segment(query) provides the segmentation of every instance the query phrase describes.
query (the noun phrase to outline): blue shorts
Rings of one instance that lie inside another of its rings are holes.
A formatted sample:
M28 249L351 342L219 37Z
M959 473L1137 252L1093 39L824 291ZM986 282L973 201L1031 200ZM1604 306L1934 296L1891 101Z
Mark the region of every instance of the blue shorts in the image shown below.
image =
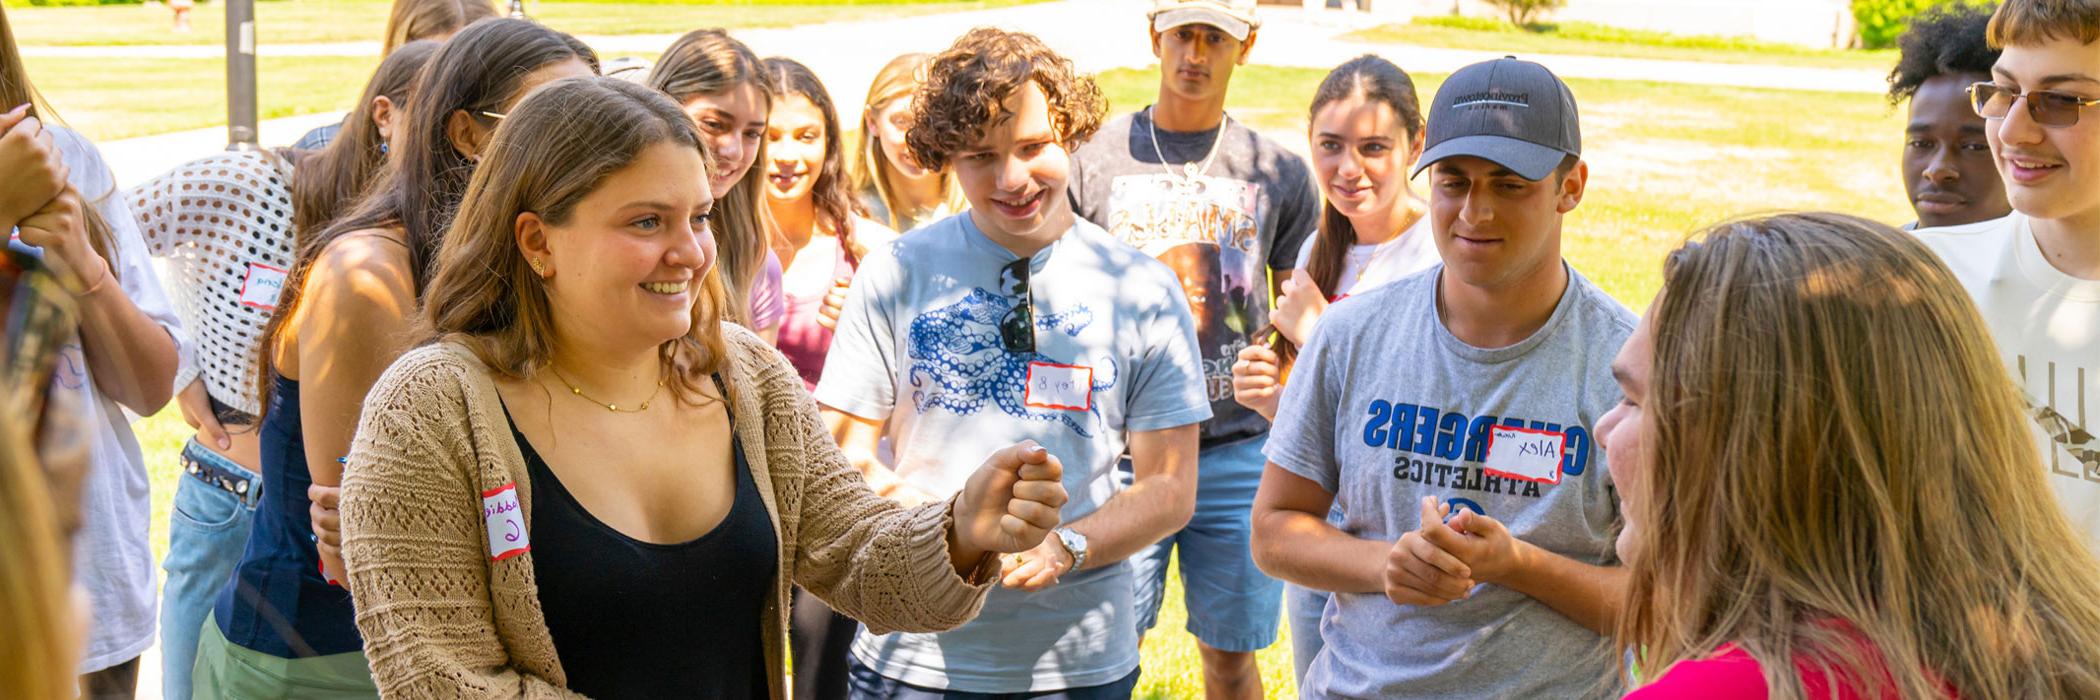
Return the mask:
M851 700L1127 700L1134 693L1142 668L1134 669L1124 678L1103 685L1036 692L1006 693L981 693L943 690L910 685L882 675L866 666L856 657L848 654L848 681Z
M1267 648L1277 639L1282 602L1282 583L1259 570L1251 556L1251 508L1267 461L1262 452L1267 433L1201 450L1198 457L1198 490L1194 516L1182 530L1132 556L1139 634L1143 634L1156 625L1164 591L1169 558L1175 547L1180 549L1179 565L1188 617L1187 630L1205 645L1227 652L1252 652Z
M202 625L243 553L261 491L261 477L228 458L205 448L193 437L179 454L183 473L179 478L170 519L170 544L162 565L166 572L160 618L163 695L170 700L189 700L192 689L191 669L197 652Z

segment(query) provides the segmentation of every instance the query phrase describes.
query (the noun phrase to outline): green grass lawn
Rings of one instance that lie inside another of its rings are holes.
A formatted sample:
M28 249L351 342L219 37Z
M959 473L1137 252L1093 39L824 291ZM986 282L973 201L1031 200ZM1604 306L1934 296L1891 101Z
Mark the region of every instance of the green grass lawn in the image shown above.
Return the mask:
M1787 209L1830 209L1896 223L1910 219L1896 171L1902 123L1874 96L1608 81L1570 80L1583 113L1583 133L1592 174L1584 203L1567 218L1563 253L1577 269L1638 312L1659 288L1661 256L1699 227L1746 213ZM1237 72L1230 107L1236 118L1303 152L1305 106L1322 72L1255 66ZM1145 641L1139 698L1200 698L1200 668L1194 640L1182 631L1187 617L1173 576L1158 628ZM177 474L175 454L188 431L172 409L136 425L154 482L153 540L158 554L165 550L167 513ZM1099 76L1116 114L1131 111L1151 101L1158 80L1152 71L1120 70ZM1288 631L1258 657L1270 698L1293 698ZM1425 104L1445 76L1415 75Z
M1573 22L1545 26L1545 31L1526 31L1499 19L1434 16L1416 18L1412 23L1384 25L1344 35L1347 40L1379 44L1400 43L1426 47L1504 51L1525 54L1564 54L1632 58L1884 70L1894 67L1896 51L1819 49L1732 37L1686 36Z
M526 0L527 14L558 29L579 34L641 34L680 33L702 27L746 28L788 26L817 22L896 17L1023 4L1042 0L758 0L573 2ZM119 5L80 7L22 7L11 4L5 9L19 43L24 46L191 44L224 44L224 5L220 2L199 3L191 17L194 30L185 34L171 31L171 11L160 5ZM381 40L390 0L280 0L256 3L257 42L269 44Z

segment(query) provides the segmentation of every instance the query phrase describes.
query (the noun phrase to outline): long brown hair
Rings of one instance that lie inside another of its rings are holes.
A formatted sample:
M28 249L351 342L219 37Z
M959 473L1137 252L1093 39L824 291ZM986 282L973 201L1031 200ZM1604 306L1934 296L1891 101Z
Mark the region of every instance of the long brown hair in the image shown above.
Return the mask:
M895 167L884 153L878 134L865 128L866 115L878 114L883 107L900 98L908 99L915 94L933 57L926 53L907 53L895 57L880 70L870 85L863 107L863 124L849 176L853 193L873 192L887 210L886 225L901 232L905 230L906 205L901 194L890 190L890 179L896 176ZM943 198L955 210L959 211L967 205L951 169L940 169Z
M716 204L710 222L714 224L724 282L730 292L732 319L749 326L751 289L765 262L771 239L770 227L762 184L766 151L764 139L760 139L752 167L726 192L715 192ZM697 29L682 36L667 49L650 71L647 84L682 104L700 96L719 94L746 85L757 86L770 105L771 93L767 88L762 65L755 53L721 29Z
M552 360L556 324L543 278L533 272L517 245L514 226L520 212L536 212L550 225L566 223L578 203L651 146L669 142L707 157L696 127L678 105L658 91L614 78L576 78L552 83L517 106L497 130L484 163L476 170L443 249L422 315L428 336L463 343L492 370L509 379L529 379ZM719 326L729 309L716 267L702 274L702 293L696 295L689 334L665 343L658 353L667 375L674 377L673 392L688 401L698 396L709 375L720 366L724 345Z
M394 0L384 32L383 57L414 41L434 39L455 33L479 20L501 16L492 0Z
M363 195L385 164L385 140L372 120L372 103L383 95L396 107L395 115L403 115L417 74L442 45L436 41L420 40L397 47L379 65L354 110L343 122L343 128L327 146L302 160L292 183L293 218L296 241L311 237Z
M1391 62L1375 55L1365 54L1344 63L1331 71L1318 87L1308 111L1308 124L1325 106L1355 96L1384 103L1391 109L1407 131L1402 149L1412 148L1424 125L1416 88L1409 74ZM1338 287L1348 251L1357 241L1357 232L1352 222L1323 197L1322 213L1306 268L1308 276L1326 293L1333 293ZM1295 360L1298 347L1278 333L1268 345L1286 366ZM1255 337L1261 337L1276 330L1272 325Z
M1977 309L1942 261L1911 236L1863 219L1835 214L1791 214L1721 224L1667 258L1663 290L1649 320L1655 333L1645 468L1621 485L1640 527L1627 548L1631 580L1617 638L1624 651L1637 656L1640 679L1653 681L1677 661L1703 657L1730 643L1758 660L1775 699L1805 696L1797 664L1874 697L1958 697L1976 700L2047 697L2100 697L2100 567L2053 497L2022 400Z
M418 75L387 166L355 208L315 234L299 241L294 263L258 349L258 396L270 396L276 350L287 320L295 316L310 267L336 238L365 229L400 228L406 244L416 297L422 297L446 223L465 189L474 164L457 151L447 131L447 122L456 111L486 122L495 121L482 113L500 109L518 94L524 78L541 67L567 60L583 60L597 71L596 54L575 38L527 20L493 19L476 23L446 42Z
M57 124L56 115L30 81L4 8L0 8L0 111L9 110L23 104L32 104L32 115L48 125ZM117 184L113 181L106 183L109 189L97 195L86 192L79 193L83 199L81 212L91 248L108 263L108 270L112 279L120 279L115 233L110 223L101 217L98 207L102 201L117 194ZM73 137L85 143L85 138L74 133Z
M799 96L808 100L821 114L825 130L824 147L825 153L810 192L817 215L839 237L842 250L853 250L845 239L852 227L851 217L865 213L849 190L846 178L840 124L835 104L820 80L807 66L792 59L781 57L769 57L762 61L769 91L777 98Z

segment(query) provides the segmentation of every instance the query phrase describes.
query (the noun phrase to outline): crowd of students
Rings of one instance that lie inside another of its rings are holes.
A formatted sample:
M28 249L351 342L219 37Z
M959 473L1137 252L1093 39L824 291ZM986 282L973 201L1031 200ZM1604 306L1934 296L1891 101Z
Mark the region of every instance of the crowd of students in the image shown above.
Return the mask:
M1934 11L1906 34L1888 98L1908 113L1901 171L1918 220L1899 228L1838 213L1775 213L1714 225L1666 255L1658 297L1638 316L1562 258L1562 230L1591 183L1576 94L1545 65L1507 57L1458 69L1426 104L1401 66L1367 54L1330 71L1306 111L1307 159L1231 117L1226 95L1261 31L1252 0L1157 0L1147 17L1161 82L1151 105L1116 117L1095 82L1030 34L975 28L939 54L903 54L880 70L854 126L807 65L756 53L720 29L684 34L650 66L614 77L578 39L472 0L398 0L383 58L351 114L293 147L211 154L122 192L92 143L44 120L0 9L0 104L23 105L0 117L0 221L14 232L1 272L0 432L0 689L5 698L133 697L140 655L159 638L166 698L503 697L1128 698L1176 560L1209 698L1262 697L1255 657L1290 620L1297 683L1304 698L1589 697L2100 697L2100 441L2090 423L2100 386L2100 1L2034 0ZM145 466L127 419L173 403L189 424L162 588L155 596Z

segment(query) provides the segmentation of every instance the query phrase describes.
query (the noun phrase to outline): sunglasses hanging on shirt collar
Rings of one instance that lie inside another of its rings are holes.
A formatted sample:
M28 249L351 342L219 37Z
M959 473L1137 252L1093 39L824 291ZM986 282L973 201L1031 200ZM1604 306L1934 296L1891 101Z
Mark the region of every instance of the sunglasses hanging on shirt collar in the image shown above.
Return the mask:
M1002 267L1000 275L1000 288L1003 295L1020 298L1005 314L999 324L999 332L1002 347L1009 353L1026 354L1035 352L1036 348L1034 333L1034 312L1030 287L1030 259L1022 258Z

